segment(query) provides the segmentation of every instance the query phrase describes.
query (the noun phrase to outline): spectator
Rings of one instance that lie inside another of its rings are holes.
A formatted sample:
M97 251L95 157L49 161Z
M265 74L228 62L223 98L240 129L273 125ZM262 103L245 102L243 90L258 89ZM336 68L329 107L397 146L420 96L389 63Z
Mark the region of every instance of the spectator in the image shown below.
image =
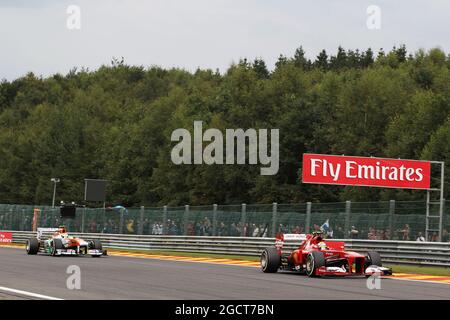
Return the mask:
M257 235L255 236L258 237L266 237L267 235L267 233L268 225L263 226L265 225L260 224L258 227L258 231L259 230Z
M134 233L134 221L135 220L132 219L128 220L126 224L127 232L131 234Z
M245 223L242 228L241 230L242 232L242 236L247 237L249 236L250 228L249 224L247 223Z
M288 226L284 226L283 224L279 224L278 232L281 233L288 233L289 231L289 230Z
M168 233L170 235L178 235L179 230L177 225L176 224L174 220L173 219L170 223Z
M151 234L153 235L157 235L158 233L158 224L156 221L152 226L152 230Z
M296 234L300 234L302 230L301 230L300 226L297 225L292 231L292 233Z
M333 239L334 232L331 226L330 226L328 230L326 232L326 238L331 239Z
M162 222L160 222L159 221L157 230L158 234L157 232L158 235L162 235L164 230L164 226Z
M92 233L96 233L97 231L97 225L95 220L92 220L90 223L89 228L89 232Z
M402 231L401 229L402 236L402 240L407 241L409 241L410 237L409 234L410 236L410 229L408 224L405 224L405 226Z
M386 229L384 233L384 237L383 240L390 240L391 238L391 231L389 227L388 229Z
M112 231L111 223L111 219L108 219L108 220L105 224L103 228L103 231L101 232L106 233L111 233Z
M435 231L431 237L430 241L433 242L437 242L438 240L438 235Z
M200 221L196 221L195 225L194 226L195 234L198 235L202 235L202 223Z
M217 232L217 235L220 236L227 236L228 234L226 226L224 222L222 222L224 221L220 222Z
M353 239L357 239L358 237L359 231L354 227L356 226L352 226L350 231L349 234L350 238Z
M374 227L372 226L373 227L369 227L369 232L368 230L367 238L370 240L376 240L377 234L377 233Z
M253 223L254 228L252 234L253 237L258 237L260 232L260 228L258 227L254 224Z
M211 235L211 223L208 217L204 217L204 219L201 228L202 235L207 236Z
M321 231L320 228L320 226L316 224L314 224L313 227L313 232L317 232Z
M448 233L447 229L443 229L442 234L442 242L450 242L449 231Z
M345 238L344 233L344 232L341 226L338 226L336 231L334 235L336 239L343 239Z
M417 241L421 242L425 242L426 241L421 232L420 233L419 231L418 236L416 240Z
M188 222L187 229L187 234L188 236L192 236L196 235L196 232L194 224L191 221L189 224Z
M385 230L379 230L378 235L379 233L378 239L381 240L387 240L387 235Z
M240 231L238 225L237 225L233 222L230 227L230 235L233 236L238 236L240 235Z

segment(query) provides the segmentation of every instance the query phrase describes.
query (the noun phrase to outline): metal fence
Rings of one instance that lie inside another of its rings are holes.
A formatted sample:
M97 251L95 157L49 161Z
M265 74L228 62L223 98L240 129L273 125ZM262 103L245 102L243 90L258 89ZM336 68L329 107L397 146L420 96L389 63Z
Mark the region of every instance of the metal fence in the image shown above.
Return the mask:
M415 240L421 235L425 236L425 223L426 201L392 201L370 202L307 203L292 204L224 205L165 207L150 207L128 208L127 213L101 208L78 208L76 218L62 221L59 215L59 209L46 206L14 205L0 205L0 230L15 230L26 231L32 229L33 211L36 207L42 211L37 225L43 227L54 227L60 224L65 224L71 232L119 234L156 235L214 236L249 237L274 237L277 232L294 233L303 233L319 230L327 221L329 226L328 238L387 240ZM450 218L450 201L446 201L444 216L442 242L449 242ZM437 237L431 236L427 241L437 241Z

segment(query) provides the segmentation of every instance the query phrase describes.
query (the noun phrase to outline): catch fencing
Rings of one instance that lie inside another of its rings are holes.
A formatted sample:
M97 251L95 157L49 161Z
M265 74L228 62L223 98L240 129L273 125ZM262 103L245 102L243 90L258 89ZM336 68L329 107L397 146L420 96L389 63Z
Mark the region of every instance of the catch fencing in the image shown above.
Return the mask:
M388 240L416 240L421 234L425 237L425 223L426 201L396 201L392 200L375 202L301 203L297 204L258 204L189 206L169 207L151 207L129 208L125 210L110 210L103 208L77 208L76 219L60 219L59 209L46 206L0 205L0 230L13 230L26 231L32 229L33 211L37 207L41 212L38 223L42 227L53 227L64 223L71 232L147 235L167 235L241 237L274 237L278 232L291 233L307 233L321 228L326 230L329 238ZM443 224L443 242L449 241L448 230L450 230L450 202L446 201ZM426 240L437 241L437 237L432 236ZM436 215L438 209L435 205Z
M258 256L265 247L274 246L275 238L235 237L174 236L154 235L134 235L102 234L74 233L71 235L87 239L96 239L101 240L105 248L147 251L166 251L189 252L216 254L224 254ZM379 251L384 263L395 263L402 264L450 267L450 243L418 242L400 241L354 240L345 240L345 249L363 253L372 250ZM13 243L24 243L28 238L36 236L34 232L26 231L11 231L13 235ZM287 241L284 247L287 250L293 250L298 246L298 242Z

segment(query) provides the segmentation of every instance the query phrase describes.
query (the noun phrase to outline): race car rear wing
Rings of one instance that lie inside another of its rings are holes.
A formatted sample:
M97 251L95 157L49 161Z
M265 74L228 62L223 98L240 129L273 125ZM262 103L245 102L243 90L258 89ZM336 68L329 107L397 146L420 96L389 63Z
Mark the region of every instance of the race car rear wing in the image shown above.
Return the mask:
M306 234L279 234L277 237L277 239L279 239L283 241L292 241L290 240L299 241L303 241L307 239Z
M36 236L38 240L41 240L42 236L44 232L54 232L58 231L58 228L37 228L37 236Z
M287 241L295 243L299 243L299 244L307 239L307 238L306 234L285 234L279 233L281 234L277 234L275 243L275 247L276 247L278 251L281 251L284 245L285 241Z

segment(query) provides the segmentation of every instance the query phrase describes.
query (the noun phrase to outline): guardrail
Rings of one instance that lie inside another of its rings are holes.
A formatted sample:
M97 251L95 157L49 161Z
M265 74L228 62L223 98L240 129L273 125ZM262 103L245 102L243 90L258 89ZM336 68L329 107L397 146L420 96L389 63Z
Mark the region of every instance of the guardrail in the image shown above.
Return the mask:
M87 239L97 239L101 240L105 248L137 250L156 250L205 253L259 256L263 248L274 245L275 238L237 237L221 237L187 236L141 235L130 235L87 233L70 233L74 236ZM345 241L346 248L357 252L365 252L369 250L375 250L379 252L384 262L418 265L450 267L450 243L373 240L329 240L333 241ZM13 243L25 243L26 239L33 237L36 233L29 231L8 231L13 233ZM289 250L297 247L299 243L286 243L285 248Z

